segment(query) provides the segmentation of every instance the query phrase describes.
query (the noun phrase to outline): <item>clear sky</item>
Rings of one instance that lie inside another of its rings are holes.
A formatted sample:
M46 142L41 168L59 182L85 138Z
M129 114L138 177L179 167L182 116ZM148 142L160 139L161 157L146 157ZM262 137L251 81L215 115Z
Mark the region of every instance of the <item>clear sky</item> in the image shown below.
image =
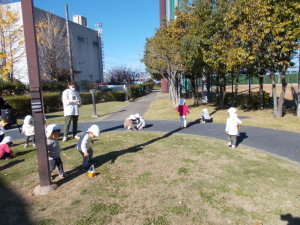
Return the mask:
M88 0L84 1L76 0L34 0L34 6L50 12L65 18L65 4L68 4L70 21L73 15L81 15L87 17L88 27L94 29L96 23L103 23L104 62L105 70L117 66L124 66L142 71L144 71L145 66L139 61L143 57L146 38L152 37L155 31L159 26L159 0Z

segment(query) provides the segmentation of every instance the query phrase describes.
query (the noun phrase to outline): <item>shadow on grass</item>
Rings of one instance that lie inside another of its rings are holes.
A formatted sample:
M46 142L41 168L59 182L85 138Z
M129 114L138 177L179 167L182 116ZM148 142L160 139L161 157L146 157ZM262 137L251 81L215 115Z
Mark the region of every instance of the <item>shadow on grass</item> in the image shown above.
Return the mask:
M20 160L16 160L10 161L6 164L2 166L0 166L0 171L7 169L15 165L25 161L24 159Z
M57 114L51 115L46 115L48 114L45 115L47 119L55 118L60 117L64 117L63 113L62 115Z
M12 187L7 186L6 182L1 179L1 176L0 179L0 206L1 210L0 217L1 224L10 225L16 225L14 224L23 225L33 225L34 223L30 217L29 215L29 211L30 207L21 196L17 193L13 191ZM15 161L11 163L16 163L16 161Z
M108 162L113 163L117 160L117 158L125 154L131 153L135 153L141 151L146 146L154 143L162 139L166 138L179 131L181 131L181 128L174 129L176 130L171 131L160 137L158 137L144 143L125 149L117 151L110 152L103 155L98 156L94 158L93 159L94 164L95 168L99 167ZM69 171L66 171L68 175L67 177L56 182L57 185L63 185L63 184L68 182L85 173L87 173L81 170L81 165Z
M61 149L61 151L65 151L71 149L76 148L76 144L72 144L74 145L71 145Z
M281 215L281 220L284 221L288 221L287 225L300 225L300 217L293 217L293 215L291 214L284 214L286 215Z
M34 149L25 151L17 152L17 156L21 156L32 152L35 151L33 150Z

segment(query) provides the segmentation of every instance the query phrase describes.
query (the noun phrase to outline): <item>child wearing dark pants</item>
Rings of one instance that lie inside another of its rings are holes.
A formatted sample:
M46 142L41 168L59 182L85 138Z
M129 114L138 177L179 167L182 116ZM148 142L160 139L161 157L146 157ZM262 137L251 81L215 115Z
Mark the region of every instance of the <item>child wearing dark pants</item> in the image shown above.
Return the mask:
M58 167L59 175L60 178L64 178L66 176L64 172L63 165L63 163L60 157L60 146L57 140L58 136L59 136L60 130L57 125L53 124L51 124L47 126L46 130L47 144L48 156L50 173L51 173L56 169L54 168Z
M83 157L82 168L83 171L87 171L89 169L88 167L93 157L93 150L90 146L93 142L92 138L97 137L100 135L100 130L98 126L96 125L92 125L86 132L86 133L81 136L79 141L77 144L77 148L79 152L82 156Z
M237 136L239 135L239 131L238 127L242 124L241 120L238 118L236 109L233 107L231 107L228 111L229 116L226 122L226 126L225 131L227 135L228 147L230 147L233 149L237 148L236 147L237 141Z

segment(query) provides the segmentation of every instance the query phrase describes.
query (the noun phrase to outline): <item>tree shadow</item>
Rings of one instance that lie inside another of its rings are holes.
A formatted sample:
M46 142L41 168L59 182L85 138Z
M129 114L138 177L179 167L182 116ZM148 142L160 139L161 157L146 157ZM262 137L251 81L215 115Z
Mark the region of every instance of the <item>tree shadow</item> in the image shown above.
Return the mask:
M64 117L65 116L57 114L51 115L47 115L46 113L45 117L48 119L60 117Z
M34 149L25 151L17 152L17 156L21 156L32 152L35 151L33 150Z
M247 135L245 132L240 132L239 136L237 136L237 145L236 143L237 147L240 143L242 143L243 140L249 137Z
M4 180L0 178L0 206L1 210L0 217L1 224L12 225L18 224L27 225L31 225L35 224L33 220L30 217L29 209L31 208L29 205L17 192L13 191L12 187L9 187Z
M61 151L64 151L75 148L76 146L76 144L72 144L72 145L62 148Z
M286 221L288 222L287 225L300 225L300 217L293 217L293 215L291 214L283 214L285 215L281 215L281 219L282 221Z
M108 128L101 131L101 133L107 132L119 129L124 128L124 126L123 125L119 125L117 126Z
M125 154L131 153L135 153L141 151L146 146L154 143L162 139L166 138L179 131L181 131L181 127L176 129L160 137L158 137L144 143L125 149L117 151L110 152L93 158L93 164L95 168L99 167L108 162L112 164L117 160L117 158ZM59 186L72 180L86 172L82 171L81 169L81 165L69 171L67 171L68 176L67 177L56 182L57 185Z
M15 165L25 161L24 159L20 160L15 160L11 161L8 163L2 166L0 166L0 171L7 169Z

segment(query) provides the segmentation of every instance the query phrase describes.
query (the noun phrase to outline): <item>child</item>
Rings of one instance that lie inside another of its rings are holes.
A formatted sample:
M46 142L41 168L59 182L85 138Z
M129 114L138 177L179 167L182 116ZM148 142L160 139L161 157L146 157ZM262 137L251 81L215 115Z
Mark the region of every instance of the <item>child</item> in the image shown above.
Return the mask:
M144 121L143 117L138 114L136 114L134 115L137 121L137 125L135 127L136 130L141 130L145 127L146 123L145 125L145 119Z
M24 123L22 127L22 133L25 134L25 141L24 148L26 148L28 147L28 143L31 138L32 144L32 146L35 147L35 133L33 123L33 119L31 115L27 115L24 119Z
M204 108L200 117L202 123L207 123L212 122L212 118L210 116L207 108Z
M127 131L131 131L135 129L134 124L135 122L136 124L136 119L134 115L130 115L129 117L125 119L124 124L124 128L128 129L127 130Z
M12 144L12 138L10 136L6 136L6 138L5 136L0 144L0 159L5 159L7 160L13 158L11 157L15 157L15 154L10 147Z
M47 126L46 131L47 144L48 156L50 172L51 173L53 172L56 166L58 167L59 175L60 178L62 178L66 177L66 175L63 168L63 163L60 157L60 146L58 141L57 141L60 131L59 127L55 124L51 124Z
M82 169L83 171L87 171L89 168L88 169L88 165L91 161L93 156L93 150L90 146L93 142L92 143L92 138L97 137L99 137L100 133L100 130L98 126L96 125L92 125L86 132L85 134L81 136L79 141L77 144L77 148L82 156L83 158Z
M226 126L225 130L227 134L228 146L228 147L232 147L232 149L235 149L236 147L237 141L237 137L239 133L238 128L239 125L242 124L242 123L238 117L237 116L236 109L233 107L232 106L229 110L228 108L229 118L227 119Z
M177 106L177 111L178 111L180 116L181 126L182 129L187 127L186 117L187 113L190 113L187 105L185 105L185 99L181 98L179 104L178 108Z

